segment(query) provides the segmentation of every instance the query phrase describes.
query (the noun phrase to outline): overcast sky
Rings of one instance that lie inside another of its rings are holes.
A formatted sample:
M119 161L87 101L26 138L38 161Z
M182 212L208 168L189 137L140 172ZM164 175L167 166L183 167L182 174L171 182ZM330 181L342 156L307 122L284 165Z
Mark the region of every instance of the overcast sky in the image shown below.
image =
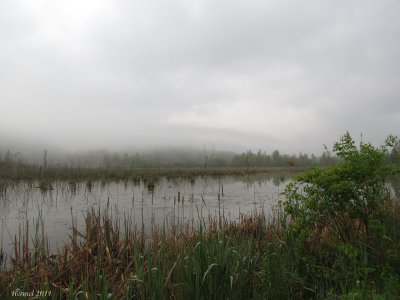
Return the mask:
M279 149L284 153L307 152L321 153L324 143L330 146L346 131L379 145L389 133L400 135L400 0L323 1L187 0L63 0L1 0L0 5L0 135L17 140L35 141L69 150L101 148L118 149L148 145L190 145L230 150L261 149L268 151Z

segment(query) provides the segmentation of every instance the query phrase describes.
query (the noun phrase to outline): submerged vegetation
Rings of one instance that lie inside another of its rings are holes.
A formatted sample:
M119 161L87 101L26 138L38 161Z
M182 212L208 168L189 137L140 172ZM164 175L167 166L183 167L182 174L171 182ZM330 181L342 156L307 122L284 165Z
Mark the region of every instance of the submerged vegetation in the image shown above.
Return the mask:
M10 267L4 266L0 273L0 299L8 299L17 291L38 291L49 292L40 299L233 299L397 299L400 293L400 199L391 199L386 183L389 178L398 178L399 140L391 136L380 149L363 142L358 147L348 133L334 145L334 150L341 162L326 168L316 168L296 176L285 192L285 199L270 218L262 211L255 211L234 221L226 220L222 215L209 216L208 222L177 224L174 219L162 228L149 224L137 229L128 217L121 218L104 211L89 210L85 216L85 227L79 230L72 222L70 238L56 253L50 253L44 230L37 222L34 241L29 240L29 225L25 226L15 238Z

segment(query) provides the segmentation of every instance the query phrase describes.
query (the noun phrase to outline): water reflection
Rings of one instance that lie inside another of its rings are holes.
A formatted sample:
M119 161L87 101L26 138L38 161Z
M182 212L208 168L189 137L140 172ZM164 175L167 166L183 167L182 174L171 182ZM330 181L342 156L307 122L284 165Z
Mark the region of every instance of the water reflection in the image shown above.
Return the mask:
M107 181L95 182L91 181L81 182L72 181L66 182L57 181L45 186L39 182L0 182L1 246L6 253L11 250L13 237L18 233L20 225L37 220L41 216L45 232L53 249L61 245L67 240L73 220L82 231L84 224L84 216L89 209L107 210L115 216L131 216L134 225L138 227L163 226L168 222L184 223L192 220L196 221L207 218L211 215L219 215L233 220L239 217L239 213L246 213L256 209L262 209L269 211L280 197L290 177L285 174L256 174L258 175L217 177L201 176L188 179L180 178L161 178L136 181Z

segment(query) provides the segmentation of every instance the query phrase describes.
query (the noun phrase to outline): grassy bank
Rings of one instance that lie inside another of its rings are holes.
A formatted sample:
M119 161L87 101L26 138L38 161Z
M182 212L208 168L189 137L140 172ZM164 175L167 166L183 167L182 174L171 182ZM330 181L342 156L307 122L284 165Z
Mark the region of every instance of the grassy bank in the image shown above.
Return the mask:
M152 228L149 235L133 227L129 219L116 219L105 212L91 211L86 215L86 229L81 233L72 225L70 240L54 255L49 254L45 237L40 227L36 228L36 238L31 242L28 237L28 227L15 238L11 269L0 271L0 299L14 298L12 293L36 291L49 292L40 299L158 299L310 299L338 298L353 299L397 299L400 294L400 202L385 202L385 217L383 226L388 229L382 236L377 230L373 236L354 225L354 233L358 238L352 241L343 242L327 228L316 229L306 237L298 234L281 214L277 213L274 218L268 220L262 212L242 217L236 222L222 222L218 219L210 218L208 223L196 228L189 226L178 228L172 224L167 228Z
M217 176L236 175L240 176L261 173L298 173L309 169L309 167L225 167L203 168L167 168L163 167L157 168L137 168L133 169L127 168L89 168L61 166L48 166L44 168L40 166L28 165L14 166L8 167L0 167L0 180L38 180L51 181L55 180L78 181L90 180L90 181L113 180L145 180L154 179L162 177L177 178L177 177L190 179L199 176Z

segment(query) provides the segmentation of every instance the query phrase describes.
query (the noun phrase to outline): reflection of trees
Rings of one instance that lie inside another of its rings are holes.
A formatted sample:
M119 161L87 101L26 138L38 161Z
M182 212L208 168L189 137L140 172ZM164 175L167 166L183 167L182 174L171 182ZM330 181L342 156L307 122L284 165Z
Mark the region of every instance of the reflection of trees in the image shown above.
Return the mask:
M293 175L294 174L286 173L265 173L261 174L258 174L242 176L232 176L236 181L240 181L248 185L248 186L252 186L253 184L257 184L260 186L264 183L269 182L269 181L273 183L275 187L279 186L283 183L288 180L290 180Z

